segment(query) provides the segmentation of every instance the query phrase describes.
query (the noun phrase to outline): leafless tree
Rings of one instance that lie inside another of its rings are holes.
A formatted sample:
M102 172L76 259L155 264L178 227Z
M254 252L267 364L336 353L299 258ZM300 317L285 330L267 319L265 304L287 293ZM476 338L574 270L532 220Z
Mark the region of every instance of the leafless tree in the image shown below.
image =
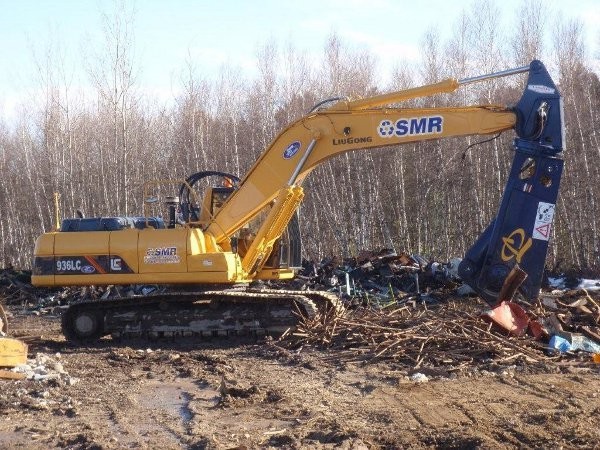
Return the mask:
M549 19L539 0L525 0L517 10L512 30L501 30L498 7L491 0L483 0L464 10L454 25L452 35L445 41L432 28L423 34L421 58L415 65L399 59L388 86L381 86L375 78L376 58L364 48L352 48L335 33L325 41L321 63L311 64L307 56L293 46L271 41L257 47L255 76L225 65L216 79L209 79L191 57L184 64L172 107L161 105L141 90L135 54L135 12L123 2L104 19L104 42L87 46L83 55L94 89L93 97L77 91L62 57L61 45L52 45L36 56L37 100L22 103L20 116L9 126L0 122L0 241L0 261L28 267L36 235L54 226L53 192L60 193L63 216L81 207L90 215L142 215L141 186L146 179L182 178L197 170L221 170L243 175L280 130L306 113L318 101L334 96L356 98L441 80L449 76L458 78L500 70L510 64L523 65L543 54L542 40ZM511 132L492 141L466 149L480 140L477 136L419 143L376 151L348 153L320 166L305 182L306 198L301 210L306 255L317 258L332 254L355 255L362 250L386 246L443 259L462 254L495 215L511 160ZM600 121L600 80L588 64L581 22L562 19L552 24L554 40L552 50L560 90L564 96L567 138L566 162L549 264L600 269L599 210L600 146L597 125ZM496 80L450 94L405 102L401 106L440 106L484 103L509 104L519 97L523 78Z

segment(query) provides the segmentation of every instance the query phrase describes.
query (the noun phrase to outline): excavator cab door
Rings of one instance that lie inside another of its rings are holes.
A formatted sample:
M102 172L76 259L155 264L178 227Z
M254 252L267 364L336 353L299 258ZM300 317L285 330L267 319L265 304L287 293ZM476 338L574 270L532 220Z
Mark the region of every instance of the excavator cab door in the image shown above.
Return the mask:
M234 187L208 187L205 191L203 200L200 211L199 220L201 226L204 227L208 225L218 210L220 209L227 199L234 191Z

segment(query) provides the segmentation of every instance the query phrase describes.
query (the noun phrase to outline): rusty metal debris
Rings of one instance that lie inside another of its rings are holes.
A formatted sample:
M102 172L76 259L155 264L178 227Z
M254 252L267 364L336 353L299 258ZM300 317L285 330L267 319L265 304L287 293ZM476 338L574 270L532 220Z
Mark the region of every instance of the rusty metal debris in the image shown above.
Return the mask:
M530 322L531 322L525 310L520 306L514 302L508 301L502 301L500 304L493 308L484 312L481 317L485 319L488 319L501 327L510 333L516 336L522 336L527 332Z
M594 354L600 354L600 303L594 299L586 289L582 289L569 292L559 297L548 294L542 294L534 312L540 317L538 321L542 330L549 338L549 349L556 350L560 352L571 352L579 350Z
M437 301L437 296L448 290L454 291L459 284L453 265L458 266L456 261L445 264L427 260L419 255L410 255L404 252L398 253L390 249L383 249L376 252L361 252L358 256L350 258L326 258L319 263L304 261L303 270L293 282L298 289L327 290L338 293L342 299L357 304L385 305L391 301L397 302L405 302L417 299L431 303Z

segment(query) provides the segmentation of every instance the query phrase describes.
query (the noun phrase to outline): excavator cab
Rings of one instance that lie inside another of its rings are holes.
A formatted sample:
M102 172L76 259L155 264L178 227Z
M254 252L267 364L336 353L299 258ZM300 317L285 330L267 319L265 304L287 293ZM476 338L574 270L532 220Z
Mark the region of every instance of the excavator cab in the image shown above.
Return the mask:
M184 222L197 223L202 229L206 229L226 201L236 190L240 181L238 177L229 173L213 171L205 171L192 174L180 188L179 207ZM301 267L301 238L298 215L294 214L287 227L275 243L268 259L265 263L263 270L266 272L281 269L296 269ZM238 254L243 258L256 235L251 222L239 230L231 240L231 248L233 252ZM189 191L202 180L209 177L218 177L219 181L208 186L204 190L200 207L195 206Z
M193 174L186 178L185 182L181 184L177 200L181 223L192 223L200 225L203 229L207 227L214 217L217 212L222 206L228 198L237 188L240 179L236 176L228 173L216 171L202 171ZM211 183L204 188L204 193L202 196L202 201L199 206L196 200L197 196L195 190L203 181L206 185L207 179L213 177L219 178L221 182Z
M222 206L230 195L234 192L234 187L222 186L224 187L207 187L205 191L201 207L198 213L199 223L202 228L206 227L209 224L216 213Z

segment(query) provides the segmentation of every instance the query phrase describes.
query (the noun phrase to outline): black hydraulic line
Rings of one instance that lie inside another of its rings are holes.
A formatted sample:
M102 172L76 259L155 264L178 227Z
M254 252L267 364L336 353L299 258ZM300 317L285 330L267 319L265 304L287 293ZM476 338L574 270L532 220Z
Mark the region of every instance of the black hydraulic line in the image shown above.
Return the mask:
M476 142L469 145L465 148L461 157L461 160L464 160L469 149L475 146L481 145L485 143L490 142L500 137L504 132L505 131L501 131L501 132L497 134L491 138L481 141Z

